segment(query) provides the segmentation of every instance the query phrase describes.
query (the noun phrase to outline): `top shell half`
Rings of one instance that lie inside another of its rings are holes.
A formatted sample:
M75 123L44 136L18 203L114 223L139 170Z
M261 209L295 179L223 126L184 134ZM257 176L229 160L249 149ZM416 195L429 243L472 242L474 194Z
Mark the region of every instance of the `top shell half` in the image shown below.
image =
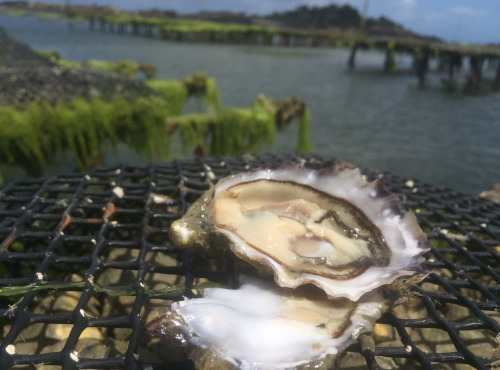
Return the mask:
M367 183L358 169L341 169L334 161L322 164L290 163L277 168L264 168L224 178L208 191L189 208L185 216L172 224L170 231L171 240L177 245L183 247L200 247L211 252L223 249L230 249L239 257L260 268L274 273L276 283L281 286L293 288L303 284L312 283L323 289L330 296L347 298L356 301L364 294L380 286L392 283L396 278L414 274L425 259L421 256L430 249L426 237L420 228L412 211L404 212L396 195L390 192L380 179Z

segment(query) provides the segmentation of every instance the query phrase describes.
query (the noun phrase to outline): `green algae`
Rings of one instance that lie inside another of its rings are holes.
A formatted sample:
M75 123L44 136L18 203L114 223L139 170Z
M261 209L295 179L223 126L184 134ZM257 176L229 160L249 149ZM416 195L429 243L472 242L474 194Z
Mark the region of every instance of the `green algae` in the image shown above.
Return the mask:
M52 105L45 101L32 101L23 108L11 106L0 107L0 165L21 166L29 176L40 176L44 168L53 168L56 158L67 156L68 151L79 170L86 170L103 163L107 152L119 143L123 143L148 159L165 160L170 159L170 145L174 131L179 131L183 148L186 153L194 149L198 155L230 155L256 152L273 145L276 131L282 130L292 121L298 121L299 131L296 150L302 153L311 152L311 145L309 139L310 115L304 103L298 98L284 99L277 101L261 96L248 108L222 108L216 81L201 70L192 75L180 80L151 80L146 83L157 94L130 100L118 94L108 100L97 98L89 100L78 98ZM183 105L191 95L205 100L205 112L182 115Z
M299 125L299 131L297 140L296 151L303 154L312 152L312 145L309 139L309 135L311 122L311 117L310 112L307 108L300 118Z
M299 125L299 135L296 150L302 153L310 152L312 148L309 140L310 114L301 100L295 98L276 101L260 95L250 108L231 108L209 113L195 113L171 117L167 121L167 132L172 133L179 130L185 153L190 150L207 155L230 155L248 153L255 153L265 148L269 149L274 143L276 131L283 130L292 121L297 121ZM301 109L293 109L293 113L283 123L280 119L283 115L283 111L301 103Z
M139 72L143 72L146 80L152 80L156 75L156 68L154 65L147 63L141 63L126 59L115 61L108 61L92 59L80 61L73 61L62 59L59 52L55 50L37 50L36 52L49 58L54 63L66 68L88 68L101 70L118 73L132 78L136 78Z
M78 290L81 291L88 284L95 292L102 293L112 296L134 296L138 294L137 289L114 289L96 284L89 280L88 282L83 281L66 283L53 283L44 281L20 286L8 286L0 288L0 297L20 296L30 292L39 291ZM178 293L183 292L185 288L184 285L172 285L159 290L144 289L144 292L149 296L159 296L167 294ZM206 284L201 284L192 288L198 291L202 291L208 287L212 287L212 285Z
M185 102L188 97L188 91L183 82L179 80L152 80L147 82L148 86L152 88L161 94L169 104L169 110L168 115L178 115L182 113L182 108Z
M30 175L38 175L41 168L52 164L54 157L70 150L79 170L87 169L100 162L108 145L115 144L118 140L127 142L133 147L151 155L154 152L163 153L161 144L155 139L162 127L168 108L166 100L153 96L130 102L122 97L118 96L110 101L95 99L90 101L80 98L53 106L46 102L30 102L24 110L9 106L0 108L0 164L21 165Z

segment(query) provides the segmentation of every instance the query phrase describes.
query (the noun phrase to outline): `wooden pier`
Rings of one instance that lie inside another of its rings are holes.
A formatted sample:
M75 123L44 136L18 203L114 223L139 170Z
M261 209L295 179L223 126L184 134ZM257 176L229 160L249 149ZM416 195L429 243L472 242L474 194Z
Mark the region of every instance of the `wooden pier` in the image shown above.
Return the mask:
M465 83L465 91L476 92L483 78L483 66L487 65L495 69L496 73L493 83L493 89L500 90L500 44L491 45L448 43L426 38L378 37L367 36L363 38L353 32L327 32L329 31L271 27L255 24L233 24L155 15L145 15L123 12L114 12L110 8L88 7L59 7L56 16L73 20L87 21L91 31L127 33L139 36L156 37L175 42L187 42L264 45L290 47L323 47L350 48L350 54L347 62L350 69L355 67L356 53L360 50L376 49L386 54L382 69L388 73L396 70L395 54L411 55L414 61L413 66L420 85L425 85L431 60L437 60L441 69L447 69L447 76L442 81L450 88L455 88L459 85L457 79L458 71L468 59L469 70ZM46 9L42 6L26 13L35 16L37 10ZM12 3L7 9L18 9Z
M494 85L495 90L500 90L500 45L461 44L415 39L381 38L367 38L353 41L348 63L350 67L354 67L354 63L356 51L360 49L378 49L385 52L384 70L389 73L395 68L394 53L401 53L412 55L414 59L414 69L420 85L424 85L431 58L438 60L438 65L448 71L448 77L442 81L451 88L457 85L456 76L458 70L463 66L467 58L469 62L469 72L465 85L466 92L476 92L482 78L484 65L489 65L496 69L496 74Z
M123 33L127 32L148 37L159 37L166 40L180 42L198 42L236 44L249 44L290 47L324 47L349 48L351 52L347 62L350 68L354 68L357 50L375 49L385 53L383 68L384 72L393 72L397 66L394 57L395 53L413 56L415 73L420 85L424 86L431 59L437 59L440 67L447 69L448 75L443 81L449 88L458 87L457 72L468 58L469 71L465 83L465 91L476 92L483 76L483 66L488 64L497 70L493 85L495 90L500 90L500 45L489 45L450 43L418 38L376 37L366 37L360 38L354 35L337 34L325 32L296 29L282 29L257 25L222 24L204 21L133 16L87 16L90 30L97 30Z

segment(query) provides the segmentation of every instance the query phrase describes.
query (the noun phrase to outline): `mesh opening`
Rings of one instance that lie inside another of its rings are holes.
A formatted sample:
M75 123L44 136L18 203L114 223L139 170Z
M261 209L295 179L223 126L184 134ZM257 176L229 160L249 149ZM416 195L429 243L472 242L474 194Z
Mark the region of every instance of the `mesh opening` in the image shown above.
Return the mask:
M222 177L265 165L277 165L290 160L322 160L316 156L268 155L193 159L139 167L121 166L94 169L85 173L24 181L3 186L0 191L0 368L25 368L45 364L67 369L88 368L194 368L183 350L159 336L148 336L144 325L159 317L172 302L194 294L192 290L203 281L230 283L234 277L234 267L231 261L209 263L194 252L177 250L168 240L168 228L200 195ZM414 289L415 296L383 315L374 329L371 343L359 342L350 346L338 363L342 368L489 368L500 365L500 352L496 338L500 330L500 206L484 199L467 196L452 190L364 168L367 178L382 178L390 189L399 195L405 207L414 210L432 245L426 264L431 274Z

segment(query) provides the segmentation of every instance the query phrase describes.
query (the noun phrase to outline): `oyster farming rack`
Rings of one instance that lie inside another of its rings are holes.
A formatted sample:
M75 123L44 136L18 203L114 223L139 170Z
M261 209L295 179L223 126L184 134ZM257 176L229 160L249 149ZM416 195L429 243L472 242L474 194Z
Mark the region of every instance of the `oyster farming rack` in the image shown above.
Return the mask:
M135 369L194 368L183 348L173 344L160 335L152 335L149 323L161 317L172 302L196 295L199 289L211 283L229 284L235 281L236 271L234 261L208 262L191 250L181 251L169 242L168 229L202 193L223 177L262 166L275 166L288 161L322 161L318 156L266 155L217 157L183 160L138 167L124 165L94 169L87 172L9 183L0 188L0 369L28 369L45 364L47 368L79 369L118 368ZM484 369L500 366L500 238L500 205L485 199L465 195L456 191L370 169L361 169L368 179L382 178L389 189L400 197L404 207L413 209L432 246L424 266L430 273L390 310L381 317L371 334L352 344L336 363L338 368L395 368Z

